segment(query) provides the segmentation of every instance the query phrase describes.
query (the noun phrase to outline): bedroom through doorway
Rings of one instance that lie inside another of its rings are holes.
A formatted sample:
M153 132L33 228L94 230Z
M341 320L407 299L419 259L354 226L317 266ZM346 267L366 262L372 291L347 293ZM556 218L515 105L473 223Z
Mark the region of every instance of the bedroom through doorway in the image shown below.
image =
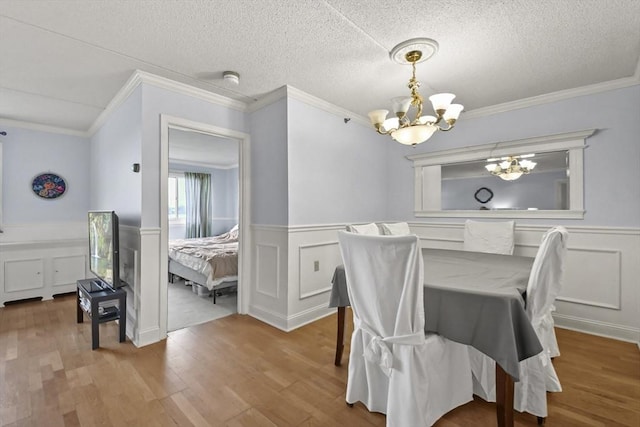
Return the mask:
M167 331L169 332L224 317L238 312L238 269L240 202L239 141L195 130L169 127L168 137L167 222L168 226Z

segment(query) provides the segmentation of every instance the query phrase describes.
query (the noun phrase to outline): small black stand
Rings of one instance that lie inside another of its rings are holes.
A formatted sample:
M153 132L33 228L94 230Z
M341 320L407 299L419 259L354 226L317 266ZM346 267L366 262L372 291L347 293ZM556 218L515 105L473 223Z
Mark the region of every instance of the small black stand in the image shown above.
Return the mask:
M121 288L114 290L108 287L103 287L94 279L77 280L77 323L83 323L83 313L85 312L81 305L81 298L87 299L90 303L90 309L86 312L91 319L92 329L92 349L99 348L99 324L115 320L119 320L119 341L123 343L126 339L126 292ZM99 312L99 302L118 300L118 307L106 307L102 313Z

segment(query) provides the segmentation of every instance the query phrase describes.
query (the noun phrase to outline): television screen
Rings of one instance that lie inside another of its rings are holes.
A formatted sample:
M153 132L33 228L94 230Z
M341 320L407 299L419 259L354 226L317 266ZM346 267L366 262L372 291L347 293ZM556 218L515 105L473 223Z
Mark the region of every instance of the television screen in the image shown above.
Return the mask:
M99 278L102 283L113 289L119 288L121 285L119 278L119 239L118 218L114 211L89 211L88 215L89 229L89 241L90 271Z

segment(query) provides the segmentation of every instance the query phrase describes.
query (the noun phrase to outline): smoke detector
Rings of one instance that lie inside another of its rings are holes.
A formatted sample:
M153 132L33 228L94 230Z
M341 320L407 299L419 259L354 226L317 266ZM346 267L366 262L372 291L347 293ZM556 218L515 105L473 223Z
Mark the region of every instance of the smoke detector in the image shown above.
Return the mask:
M239 83L239 73L232 71L224 71L223 74L223 79L227 82L236 85L240 84Z

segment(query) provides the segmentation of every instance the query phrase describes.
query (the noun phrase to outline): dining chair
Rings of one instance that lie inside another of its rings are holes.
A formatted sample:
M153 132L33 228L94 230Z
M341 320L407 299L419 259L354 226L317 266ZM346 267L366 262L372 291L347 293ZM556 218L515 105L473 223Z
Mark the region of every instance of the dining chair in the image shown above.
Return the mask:
M370 224L356 225L351 224L346 226L346 230L352 233L370 235L381 235L380 230L376 223L372 223L368 223Z
M561 392L562 388L559 379L551 361L551 352L548 345L553 329L553 320L551 314L553 303L560 291L567 248L568 232L564 227L558 226L550 229L544 234L530 273L526 294L526 311L534 329L543 347L543 352L520 362L520 380L514 384L514 409L538 416L538 423L542 424L547 414L546 392ZM495 391L495 376L490 374L495 371L495 363L492 359L469 346L469 351L473 376L474 393L485 400L494 402L496 398Z
M354 328L351 339L346 397L346 401L350 406L361 401L370 411L386 413L386 426L429 426L449 411L472 400L472 384L467 347L434 334L424 334L424 268L418 237L414 235L398 236L379 236L361 235L338 231L340 249L344 264L348 291L353 315Z
M396 223L383 223L379 226L382 230L384 235L407 235L411 234L409 227L407 222L398 222Z
M464 239L463 248L466 251L512 255L514 250L515 221L486 222L466 220L464 230Z

